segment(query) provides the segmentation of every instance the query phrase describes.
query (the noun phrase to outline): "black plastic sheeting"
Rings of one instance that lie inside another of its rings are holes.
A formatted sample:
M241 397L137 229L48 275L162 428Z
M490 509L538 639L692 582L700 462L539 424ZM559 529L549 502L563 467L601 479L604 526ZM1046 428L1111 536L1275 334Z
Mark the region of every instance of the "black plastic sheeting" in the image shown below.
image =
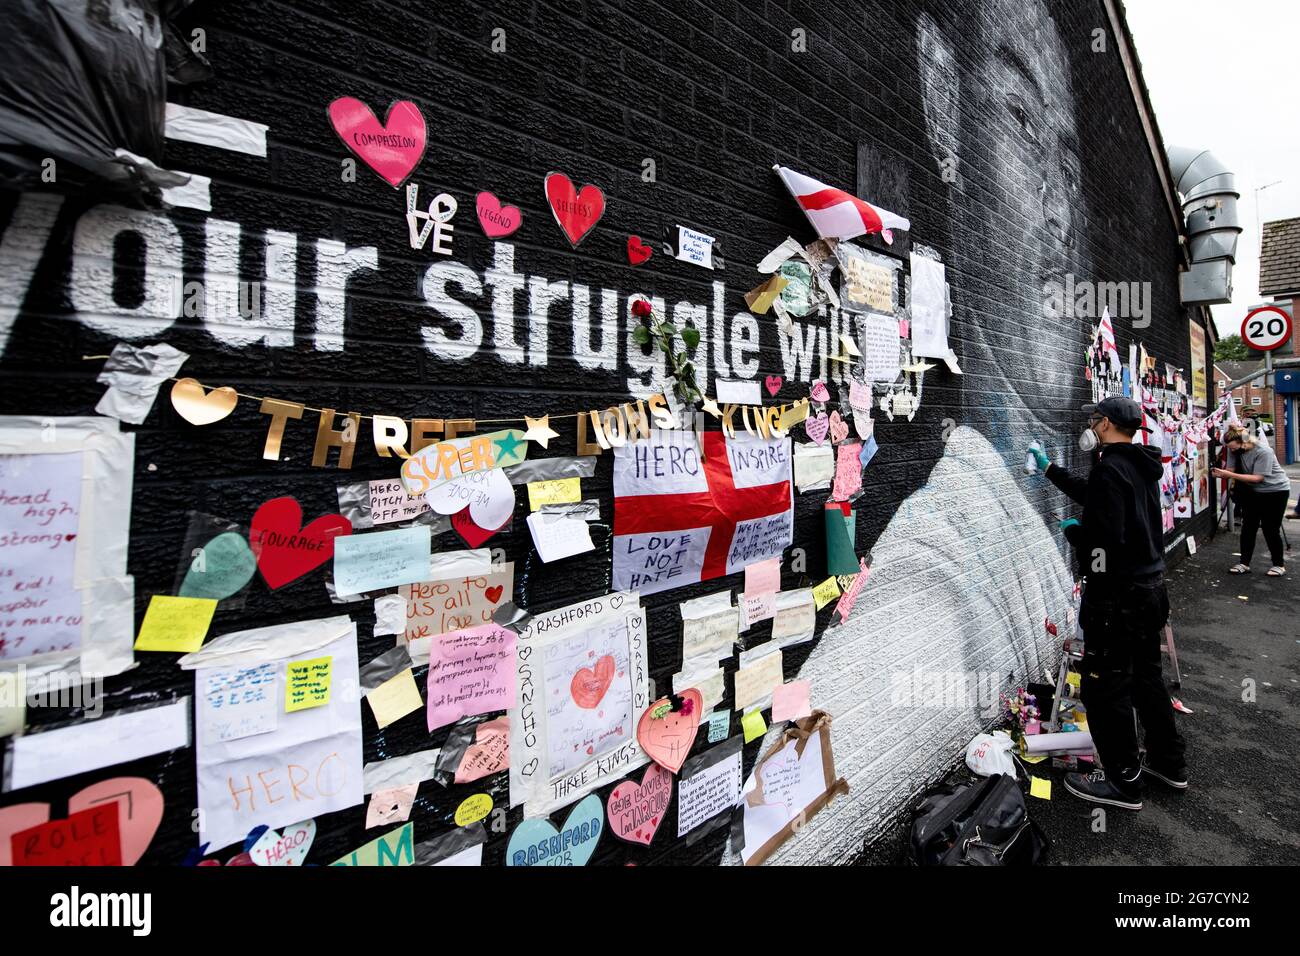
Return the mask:
M161 169L168 83L192 83L212 75L207 63L172 22L193 0L4 0L4 28L0 33L0 186L11 189L43 189L65 193L108 191L149 204L159 201L159 187L183 184L185 180Z

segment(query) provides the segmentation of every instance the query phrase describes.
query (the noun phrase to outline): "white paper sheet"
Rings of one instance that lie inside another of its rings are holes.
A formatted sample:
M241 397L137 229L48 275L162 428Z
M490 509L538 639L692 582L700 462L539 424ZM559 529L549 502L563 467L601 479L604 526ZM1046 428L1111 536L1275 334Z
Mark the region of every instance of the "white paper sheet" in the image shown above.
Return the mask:
M17 737L12 741L5 791L15 790L92 771L190 746L189 696L164 705L114 714L49 731Z
M595 547L591 539L589 524L581 518L537 512L529 515L527 522L535 546L541 559L547 563L590 551Z
M762 396L760 383L756 381L726 380L719 379L715 383L717 402L725 404L729 403L742 405L757 406L762 406Z
M912 253L910 257L911 272L910 303L911 316L910 329L912 340L912 353L915 358L927 357L946 358L950 352L947 336L947 316L945 286L945 268L943 264L930 258Z
M166 138L210 146L262 157L266 156L266 136L268 126L250 121L173 103L166 103L164 134Z

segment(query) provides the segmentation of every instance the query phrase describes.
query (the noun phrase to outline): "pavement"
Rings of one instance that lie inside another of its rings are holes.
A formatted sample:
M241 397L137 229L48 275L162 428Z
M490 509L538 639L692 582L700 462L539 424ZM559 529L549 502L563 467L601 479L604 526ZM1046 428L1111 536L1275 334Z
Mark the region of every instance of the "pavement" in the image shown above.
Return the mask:
M1182 678L1181 686L1170 691L1194 713L1175 716L1187 743L1190 788L1178 793L1152 780L1139 813L1106 807L1102 829L1093 815L1094 806L1071 796L1062 785L1064 772L1038 764L1030 772L1052 779L1051 800L1027 797L1031 815L1053 843L1045 863L1059 865L1255 865L1300 863L1300 808L1295 789L1300 773L1300 521L1286 520L1283 527L1297 550L1288 554L1289 575L1281 578L1267 578L1268 557L1261 535L1251 575L1235 576L1226 572L1238 559L1238 536L1221 531L1169 574L1171 618ZM861 864L909 864L910 813L904 812L895 825L865 849ZM974 779L962 762L948 780ZM1295 492L1300 468L1290 468ZM1172 682L1173 669L1166 659L1165 677Z

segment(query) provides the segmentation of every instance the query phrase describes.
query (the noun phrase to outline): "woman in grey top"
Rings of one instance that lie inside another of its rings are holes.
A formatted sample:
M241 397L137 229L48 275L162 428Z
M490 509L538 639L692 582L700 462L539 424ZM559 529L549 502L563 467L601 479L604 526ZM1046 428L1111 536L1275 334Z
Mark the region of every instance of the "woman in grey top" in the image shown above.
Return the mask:
M1214 476L1233 479L1241 484L1240 508L1242 515L1242 524L1240 546L1241 562L1228 570L1235 574L1249 573L1257 531L1261 529L1270 550L1273 565L1266 574L1277 577L1285 574L1281 524L1289 496L1290 481L1267 442L1257 442L1237 426L1228 429L1225 439L1226 448L1237 457L1236 471L1218 468L1213 469Z

